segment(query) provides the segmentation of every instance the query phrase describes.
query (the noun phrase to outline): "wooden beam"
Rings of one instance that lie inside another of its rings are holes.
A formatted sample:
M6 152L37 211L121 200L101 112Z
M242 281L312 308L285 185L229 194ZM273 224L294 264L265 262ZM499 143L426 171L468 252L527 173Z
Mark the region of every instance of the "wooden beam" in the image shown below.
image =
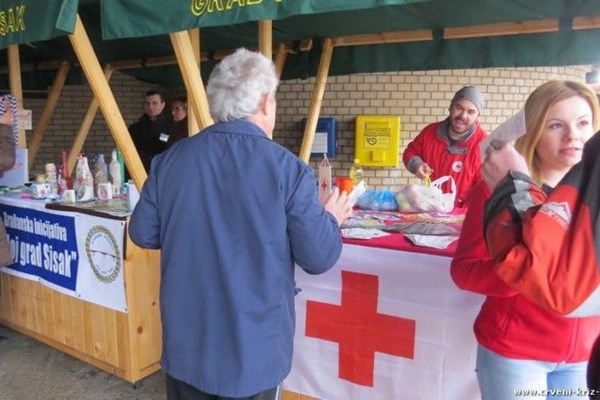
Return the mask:
M600 28L600 16L582 16L573 18L573 22L572 24L573 30L577 30L596 29Z
M9 77L9 81L11 93L16 97L18 110L23 110L23 94L21 76L21 71L19 49L18 45L10 45L7 50L8 51ZM27 148L25 129L19 129L18 138L20 148Z
M56 74L54 81L45 103L44 108L36 125L34 128L32 137L30 142L28 145L28 159L29 169L32 170L41 143L46 133L49 124L61 94L70 69L70 63L64 60Z
M555 32L559 30L559 21L555 19L540 20L504 23L480 25L444 29L444 39L457 39L487 37L513 35L538 33Z
M208 111L208 104L205 89L200 75L200 71L196 62L189 35L186 31L169 34L172 42L188 95L188 102L192 104L193 113L198 121L201 129L211 126L213 122Z
M272 60L272 51L273 47L272 34L272 20L260 20L258 23L258 32L259 48L259 52L268 58Z
M69 152L67 166L67 173L71 175L76 164L77 158L82 151L83 147L95 118L100 104L97 97L93 96L88 107L88 109L83 119L79 129L76 135L71 148ZM106 80L108 82L112 76L113 70L110 64L106 64L103 69L103 73Z
M312 148L320 110L322 103L324 93L333 51L333 40L327 37L324 41L318 71L313 90L312 95L310 108L308 114L299 156L304 162L308 164Z
M333 38L333 42L335 47L379 44L392 43L412 42L419 41L427 41L433 39L433 34L431 30L414 30L412 31L389 32L369 34L353 35Z
M275 69L276 73L278 77L280 77L282 72L289 49L288 48L285 44L281 43L278 47L276 52L275 61L274 59Z
M79 15L77 16L74 33L69 35L69 39L74 49L94 95L99 101L105 120L116 143L122 152L126 165L139 191L147 176L146 172L131 138L117 103L105 77Z
M173 55L167 55L169 56L154 57L146 59L129 60L112 62L111 64L113 69L115 70L140 68L173 65L177 63L176 57Z
M196 64L201 72L201 51L200 53L201 37L200 30L197 28L189 31L190 39L194 52L194 57ZM192 136L200 131L200 127L198 122L194 114L192 109L191 102L188 101L187 105L188 125L188 136ZM189 94L185 97L189 98Z

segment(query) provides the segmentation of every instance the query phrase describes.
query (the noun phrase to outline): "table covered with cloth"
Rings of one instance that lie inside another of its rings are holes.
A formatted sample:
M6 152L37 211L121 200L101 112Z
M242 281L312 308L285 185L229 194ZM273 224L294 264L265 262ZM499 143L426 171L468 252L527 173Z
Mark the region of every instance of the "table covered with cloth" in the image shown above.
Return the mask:
M471 329L484 297L460 290L453 284L449 272L451 258L456 248L456 239L445 248L434 248L414 245L407 237L412 227L421 232L434 227L419 225L425 222L439 226L441 235L458 235L463 213L437 216L385 212L357 211L343 228L347 229L368 227L383 231L392 231L390 235L367 239L344 239L344 249L336 266L323 275L313 276L297 271L296 322L295 348L292 372L284 382L285 390L321 399L407 399L474 400L480 398L475 372L476 342Z

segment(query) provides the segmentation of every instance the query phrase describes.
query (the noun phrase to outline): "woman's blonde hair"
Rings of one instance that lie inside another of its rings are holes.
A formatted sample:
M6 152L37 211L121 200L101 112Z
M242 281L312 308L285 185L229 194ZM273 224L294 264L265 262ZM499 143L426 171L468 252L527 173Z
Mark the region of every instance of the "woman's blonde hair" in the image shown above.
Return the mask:
M536 184L541 185L543 181L539 159L536 153L536 147L540 140L544 131L549 109L557 102L573 97L580 97L587 101L592 111L592 121L594 132L600 128L600 106L596 94L587 86L578 82L553 80L545 83L541 85L532 92L527 99L524 108L526 127L526 133L515 142L515 149L525 158L532 178Z

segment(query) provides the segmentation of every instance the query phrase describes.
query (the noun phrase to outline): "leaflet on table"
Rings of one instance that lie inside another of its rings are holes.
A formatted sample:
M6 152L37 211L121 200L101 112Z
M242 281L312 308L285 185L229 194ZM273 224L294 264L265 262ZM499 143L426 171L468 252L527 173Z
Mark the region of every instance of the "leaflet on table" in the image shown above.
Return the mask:
M406 234L405 237L411 241L414 245L418 246L434 248L439 249L445 249L452 243L458 239L458 236L436 236L432 235L410 234Z
M348 228L346 229L341 229L342 236L347 239L364 239L366 240L381 237L388 236L391 234L377 229L353 228Z

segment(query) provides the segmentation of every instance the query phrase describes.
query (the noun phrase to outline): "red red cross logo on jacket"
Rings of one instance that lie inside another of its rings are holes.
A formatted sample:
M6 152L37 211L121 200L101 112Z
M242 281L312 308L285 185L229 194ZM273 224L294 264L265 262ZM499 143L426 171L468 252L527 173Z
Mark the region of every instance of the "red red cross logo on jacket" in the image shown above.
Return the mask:
M375 351L412 359L414 355L416 321L379 313L377 311L379 284L378 276L346 271L342 271L342 291L341 306L309 300L306 306L306 336L317 338L339 343L339 377L360 385L373 386Z

